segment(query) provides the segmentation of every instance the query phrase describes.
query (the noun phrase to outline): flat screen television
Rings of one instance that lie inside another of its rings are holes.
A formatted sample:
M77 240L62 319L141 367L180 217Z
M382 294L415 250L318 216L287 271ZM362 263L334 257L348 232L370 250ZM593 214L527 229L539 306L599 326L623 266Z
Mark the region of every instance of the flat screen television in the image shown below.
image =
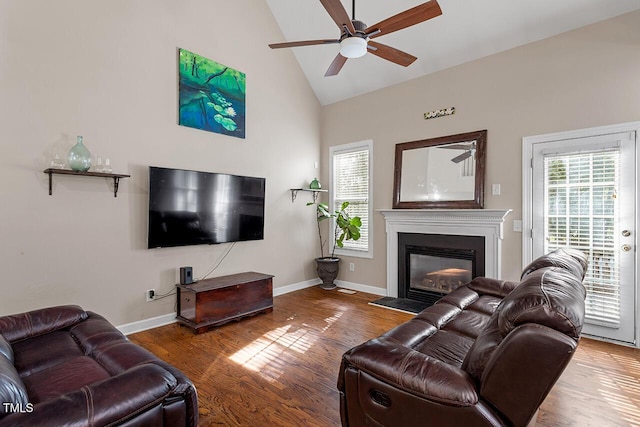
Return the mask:
M216 173L165 168L150 166L149 171L148 247L148 248L169 247L205 244L215 244L239 241L262 240L264 235L265 179L262 178Z

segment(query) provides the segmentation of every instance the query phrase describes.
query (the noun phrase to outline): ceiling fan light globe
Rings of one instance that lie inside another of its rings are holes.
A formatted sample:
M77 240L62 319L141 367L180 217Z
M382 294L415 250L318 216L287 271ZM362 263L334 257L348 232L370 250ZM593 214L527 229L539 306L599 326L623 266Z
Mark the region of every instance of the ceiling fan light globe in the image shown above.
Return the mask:
M340 42L340 54L347 58L358 58L364 56L367 52L367 42L364 38L358 37L347 37Z

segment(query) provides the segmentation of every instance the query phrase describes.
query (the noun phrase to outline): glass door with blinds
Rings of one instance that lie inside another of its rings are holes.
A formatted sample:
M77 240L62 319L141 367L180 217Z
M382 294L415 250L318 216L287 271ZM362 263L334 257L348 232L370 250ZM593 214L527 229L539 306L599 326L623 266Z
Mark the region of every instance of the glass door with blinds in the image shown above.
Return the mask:
M589 256L589 267L584 283L587 290L585 323L583 333L612 340L633 343L635 339L635 215L635 136L632 132L541 143L533 149L533 221L532 240L534 257L562 247L570 247L581 250Z

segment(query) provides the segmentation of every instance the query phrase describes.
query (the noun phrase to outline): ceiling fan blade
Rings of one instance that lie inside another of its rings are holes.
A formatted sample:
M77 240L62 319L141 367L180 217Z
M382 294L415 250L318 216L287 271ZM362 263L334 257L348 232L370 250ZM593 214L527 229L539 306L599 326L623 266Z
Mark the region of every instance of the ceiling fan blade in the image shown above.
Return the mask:
M354 34L356 30L347 12L344 8L340 0L319 0L325 9L340 29L341 33L344 31L344 26L346 26L350 33Z
M340 54L338 54L334 59L330 65L324 76L326 77L330 76L334 76L338 74L348 59Z
M469 150L451 159L452 162L457 164L468 158L472 156L472 152L473 151Z
M320 40L314 40L302 41L288 42L269 44L269 47L273 49L294 47L314 45L329 44L336 44L340 42L338 39L322 39Z
M476 147L475 146L474 144L448 144L450 145L445 145L439 146L436 148L445 149L453 149L470 150Z
M387 60L406 67L413 63L417 58L414 56L387 45L382 44L371 41L369 41L367 46L369 52L377 56Z
M369 26L364 32L372 38L377 37L397 31L425 21L443 14L441 8L436 0L431 0L427 2L388 18L374 25Z

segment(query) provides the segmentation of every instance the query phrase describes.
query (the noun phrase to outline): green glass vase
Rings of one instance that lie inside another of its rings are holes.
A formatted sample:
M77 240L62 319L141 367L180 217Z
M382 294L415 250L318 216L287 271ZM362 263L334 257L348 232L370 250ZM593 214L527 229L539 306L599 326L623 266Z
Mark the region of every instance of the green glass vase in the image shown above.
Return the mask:
M314 180L312 180L309 186L309 188L313 190L317 190L321 189L321 185L317 178L314 178Z
M88 171L91 166L91 155L88 149L83 145L83 136L77 136L77 143L69 150L67 158L67 162L70 168L75 171L85 172Z

